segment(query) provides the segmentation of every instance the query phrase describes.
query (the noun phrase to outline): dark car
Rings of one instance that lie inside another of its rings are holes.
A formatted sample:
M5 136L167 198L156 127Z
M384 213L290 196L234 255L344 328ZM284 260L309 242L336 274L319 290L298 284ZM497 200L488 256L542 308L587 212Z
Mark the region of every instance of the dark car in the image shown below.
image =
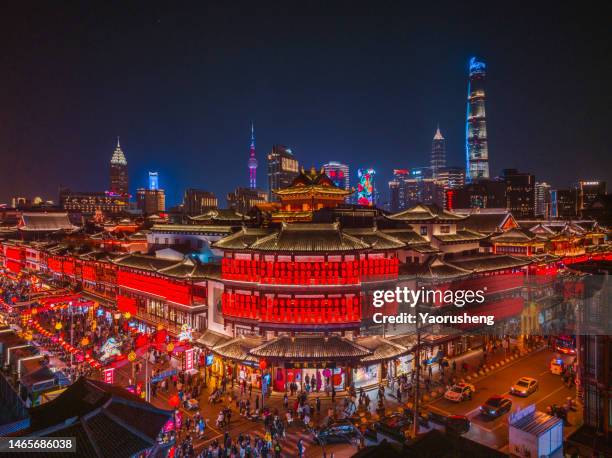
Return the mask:
M428 412L428 418L434 423L444 426L446 432L456 434L463 434L469 431L471 426L471 422L466 416L462 415L445 415L438 413L434 411Z
M489 398L484 404L480 406L480 411L483 415L491 417L497 417L501 415L510 411L512 407L512 401L505 397L497 395Z
M467 433L470 429L471 425L470 421L466 416L462 415L449 415L446 419L446 432L451 433L458 434L462 434Z
M357 441L361 441L362 434L358 428L351 422L347 420L340 420L323 427L313 434L316 442L325 444L332 443L337 443Z
M412 420L411 416L399 413L388 415L380 419L375 425L376 430L381 433L389 436L397 440L403 441L409 437L411 428Z

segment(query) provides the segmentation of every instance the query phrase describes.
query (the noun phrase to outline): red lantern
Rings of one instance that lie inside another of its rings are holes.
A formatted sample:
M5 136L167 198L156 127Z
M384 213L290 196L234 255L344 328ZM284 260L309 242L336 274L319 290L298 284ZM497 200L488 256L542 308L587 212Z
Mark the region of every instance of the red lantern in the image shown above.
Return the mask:
M180 401L177 395L176 394L172 396L171 396L168 401L169 405L174 408L178 407L180 403Z
M265 370L267 367L267 361L264 359L260 359L259 362L259 367L261 370Z

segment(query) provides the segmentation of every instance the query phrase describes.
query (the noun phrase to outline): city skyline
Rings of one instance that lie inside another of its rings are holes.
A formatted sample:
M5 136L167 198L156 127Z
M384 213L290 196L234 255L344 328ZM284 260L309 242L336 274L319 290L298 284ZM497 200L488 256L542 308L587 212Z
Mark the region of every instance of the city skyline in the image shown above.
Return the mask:
M610 119L610 91L605 84L610 68L596 58L609 42L603 39L593 45L579 32L588 26L592 37L605 31L596 18L574 17L575 29L567 29L565 11L554 11L556 21L541 25L535 13L503 37L494 34L481 38L500 24L493 18L476 33L451 22L438 40L424 31L426 20L412 28L405 11L398 9L398 19L389 24L390 37L383 39L379 27L354 39L358 42L342 55L328 50L328 43L348 48L347 34L366 21L368 10L356 4L353 20L339 26L333 21L322 21L320 38L310 40L310 23L298 9L289 8L268 18L265 7L242 18L233 9L213 8L201 13L207 30L196 26L182 13L154 9L145 15L109 8L87 11L80 26L75 19L80 10L45 14L44 8L30 13L32 25L45 39L41 50L34 49L38 39L7 23L7 47L23 56L13 61L14 71L2 76L7 93L4 122L0 123L0 147L12 170L0 184L0 201L8 203L13 195L33 194L56 200L59 185L85 190L106 190L108 177L97 171L106 170L113 139L119 134L130 166L130 191L146 185L148 170L159 170L170 203L177 203L186 187L209 189L221 197L237 186L247 186L245 167L229 167L228 157L244 163L246 137L251 119L258 125L258 159L261 163L274 144L287 144L306 168L333 160L349 164L352 170L364 167L377 169L380 184L388 181L394 168L428 165L431 134L438 121L447 141L447 165L465 165L465 104L468 59L475 54L487 61L487 109L491 175L498 176L503 168L513 167L533 173L537 179L563 189L579 178L610 180L609 139L603 137ZM255 17L254 35L214 36L214 19L233 17L239 24ZM293 27L291 54L274 42L265 25L279 22L281 28ZM58 74L44 80L34 70L55 58ZM162 60L168 81L147 74L148 68ZM482 12L471 18L451 8L444 13L472 23L480 22ZM254 38L259 45L249 56L234 50ZM190 37L200 39L179 54L175 48ZM229 70L239 61L250 68L243 76ZM269 67L279 51L290 65ZM15 6L11 17L21 17L27 12ZM330 20L341 14L332 7L326 11ZM281 78L263 69L286 70ZM13 74L32 74L29 79L15 80ZM186 59L208 49L201 60ZM186 71L195 74L182 85ZM257 187L266 188L260 172ZM133 55L140 52L144 54L132 63ZM563 36L558 44L550 36ZM421 50L409 44L416 39ZM353 73L350 68L371 69ZM153 50L146 40L159 45ZM547 51L546 63L539 56ZM392 65L396 72L384 71Z

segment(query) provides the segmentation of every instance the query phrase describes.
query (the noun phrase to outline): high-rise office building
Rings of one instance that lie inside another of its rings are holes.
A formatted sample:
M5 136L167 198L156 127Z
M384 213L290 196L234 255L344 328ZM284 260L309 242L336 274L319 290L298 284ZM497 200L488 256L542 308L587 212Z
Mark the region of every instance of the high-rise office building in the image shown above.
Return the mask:
M578 213L578 193L577 189L558 189L550 191L551 205L550 203L551 213L551 217L556 218L575 218Z
M348 190L350 189L350 180L349 167L348 165L333 161L331 161L323 165L323 168L326 174L333 182L336 186L343 189Z
M437 170L437 177L435 180L437 187L436 203L441 206L448 209L449 207L447 200L450 191L453 191L464 187L465 183L465 169L461 167L444 167Z
M289 187L299 172L299 165L292 152L288 147L281 145L274 145L271 152L268 155L268 193L269 201L279 201L278 197L273 192L273 190Z
M503 178L506 183L506 196L507 202L506 207L515 217L524 218L531 218L535 216L535 176L528 173L520 172L515 169L504 169L503 174Z
M238 213L245 215L248 213L251 208L258 204L267 202L268 198L267 193L263 190L240 187L237 187L235 191L228 194L227 199L228 207L234 210Z
M149 189L152 190L157 190L159 187L159 179L158 172L149 172Z
M191 188L185 190L183 201L183 211L190 216L197 216L202 214L209 210L218 208L218 201L216 196L212 192Z
M590 180L580 180L577 185L578 193L578 210L582 211L588 208L593 201L599 196L602 196L606 194L606 181Z
M551 205L550 192L551 186L545 182L535 182L535 217L549 218L551 215Z
M438 170L436 181L444 190L451 189L457 189L462 188L465 184L465 169L458 167L445 167Z
M462 188L450 190L446 191L446 208L451 209L484 208L489 208L506 209L507 205L506 192L507 186L504 180L495 180L483 179L472 183L468 183Z
M466 132L466 180L470 182L481 179L485 179L489 178L489 165L485 107L485 71L486 67L485 63L472 57L469 63L469 77L467 107Z
M249 158L248 162L249 174L249 187L254 190L257 186L256 173L258 162L256 158L255 147L254 125L251 122L251 138Z
M161 212L165 212L165 193L163 189L149 189L139 188L137 191L137 208L141 210L144 215L150 215L157 214Z
M437 178L438 173L440 169L446 167L446 151L445 140L440 131L439 125L432 140L431 161L431 168L433 179Z
M128 168L127 167L127 161L124 153L121 148L119 139L118 137L116 147L113 153L110 163L110 191L113 195L122 196L129 196Z

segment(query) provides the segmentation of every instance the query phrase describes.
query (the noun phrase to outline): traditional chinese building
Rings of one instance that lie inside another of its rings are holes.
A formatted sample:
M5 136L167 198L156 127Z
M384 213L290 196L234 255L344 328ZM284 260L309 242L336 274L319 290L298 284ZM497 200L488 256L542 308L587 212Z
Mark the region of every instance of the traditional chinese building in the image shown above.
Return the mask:
M322 168L319 172L313 167L309 172L305 172L303 168L289 187L273 190L273 193L281 200L281 210L273 214L273 219L280 221L311 221L313 212L325 208L333 208L344 203L345 200L353 191L336 186L334 182L326 175Z

